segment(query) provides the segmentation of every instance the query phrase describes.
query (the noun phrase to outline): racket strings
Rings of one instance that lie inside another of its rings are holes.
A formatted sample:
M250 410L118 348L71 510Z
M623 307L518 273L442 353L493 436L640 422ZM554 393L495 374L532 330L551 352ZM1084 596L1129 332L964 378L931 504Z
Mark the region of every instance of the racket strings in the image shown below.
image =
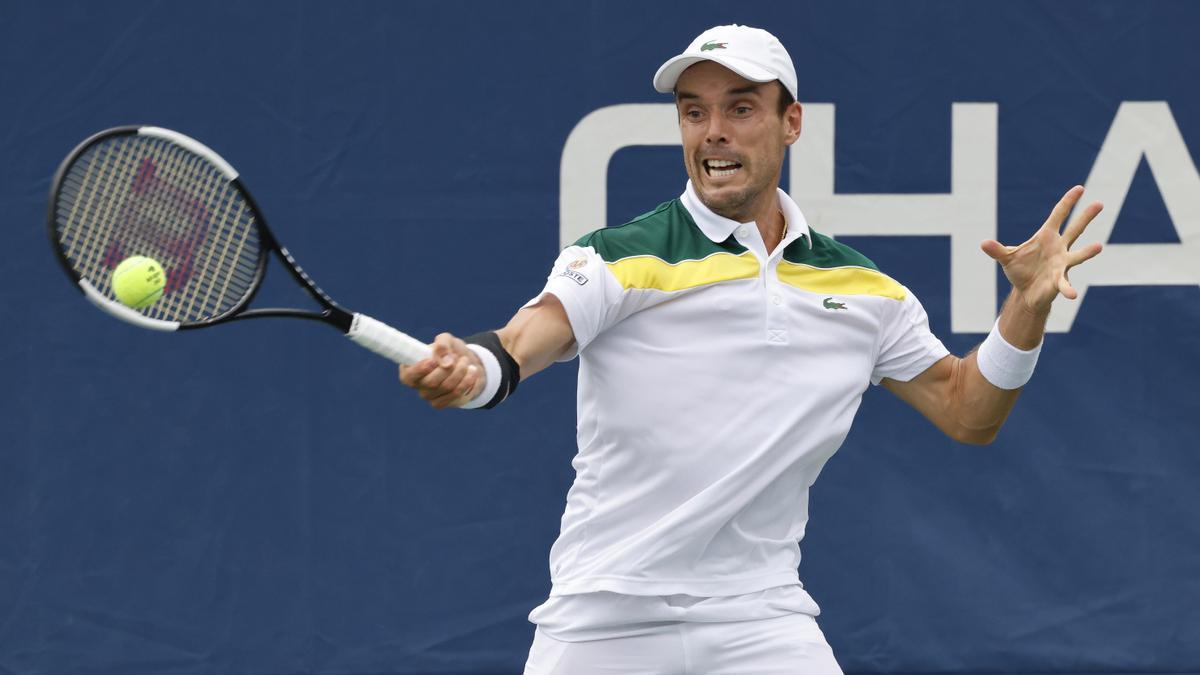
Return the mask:
M89 164L89 174L95 177L90 185L83 186L92 188L86 199L76 200L81 205L79 222L84 226L84 231L78 239L76 248L81 251L91 251L108 238L108 225L111 221L112 208L117 203L117 199L109 200L98 199L102 195L111 195L123 200L128 187L117 185L115 181L115 172L107 169L114 163L121 162L122 158L117 153L123 148L109 147L108 156L94 158L98 160ZM92 255L83 261L85 268L80 270L87 279L95 278L100 259Z
M64 175L56 201L56 222L59 242L73 269L103 294L112 297L111 270L129 255L146 255L161 262L168 279L162 300L141 312L152 318L189 323L222 315L243 300L253 289L262 252L252 209L234 186L207 160L162 139L133 136L120 136L102 140L79 156Z
M153 179L147 187L153 191L145 201L154 208L149 218L150 222L157 223L167 220L190 223L189 227L160 242L176 263L167 270L167 284L164 294L166 301L157 311L175 316L181 315L180 310L186 307L205 315L209 308L203 305L196 307L192 301L202 286L187 286L195 268L206 269L204 264L197 265L195 253L208 237L211 225L209 211L203 200L211 201L214 179L211 173L194 183L195 193L184 192L174 186L197 180L195 163L202 161L198 157L172 152L159 165L154 165Z
M168 278L168 287L180 288L180 292L165 294L169 301L159 310L177 315L213 315L220 312L220 307L211 305L208 301L196 302L200 297L211 298L212 283L190 287L184 286L193 273L193 267L200 270L213 268L211 248L202 249L201 245L212 234L219 235L220 231L211 234L210 213L206 204L213 204L213 194L220 182L217 176L209 174L203 182L195 184L195 194L187 196L182 203L171 204L169 200L158 199L160 210L173 207L179 212L177 217L191 218L197 226L188 231L185 237L173 242L173 251L180 264L173 270L174 276ZM194 169L189 163L201 161L193 156L184 160L179 156L172 156L169 162L164 162L159 179L159 185L181 184L190 179L188 173ZM221 216L219 210L214 215L218 223ZM220 275L225 270L216 270Z
M64 184L63 189L82 193L83 197L72 199L70 212L66 216L68 222L91 222L89 221L82 221L80 215L81 207L90 202L91 194L97 189L96 170L97 163L87 162L77 176L75 181L68 181ZM62 232L62 243L65 249L69 251L78 249L79 241L90 233L92 228L81 226Z
M201 268L207 269L216 265L219 269L220 284L207 284L202 295L199 291L187 298L186 311L208 312L220 298L229 297L230 287L249 287L253 282L254 267L244 271L236 263L242 259L248 238L240 235L245 232L254 232L253 222L244 199L234 199L222 189L223 182L213 181L206 185L205 199L216 208L216 223L233 223L232 227L221 227L217 229L213 246L207 249L207 256L201 261ZM255 255L257 255L257 241L255 241Z

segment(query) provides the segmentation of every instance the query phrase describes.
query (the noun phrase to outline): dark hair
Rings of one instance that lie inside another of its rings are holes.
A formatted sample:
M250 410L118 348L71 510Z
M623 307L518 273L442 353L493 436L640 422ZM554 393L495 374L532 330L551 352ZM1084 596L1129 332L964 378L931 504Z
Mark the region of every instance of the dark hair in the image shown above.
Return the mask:
M783 84L781 81L777 80L774 82L778 85L779 93L778 114L782 117L784 116L789 106L796 101L790 92Z

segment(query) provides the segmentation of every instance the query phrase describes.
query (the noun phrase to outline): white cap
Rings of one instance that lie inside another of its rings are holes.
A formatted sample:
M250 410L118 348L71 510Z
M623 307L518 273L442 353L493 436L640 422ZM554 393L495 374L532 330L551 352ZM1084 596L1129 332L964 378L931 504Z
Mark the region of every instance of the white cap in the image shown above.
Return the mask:
M716 26L700 34L683 53L668 60L659 68L653 79L655 90L664 93L672 92L679 77L686 68L701 60L710 60L728 68L746 79L757 82L780 81L793 97L797 99L797 78L791 58L777 38L765 30L737 25Z

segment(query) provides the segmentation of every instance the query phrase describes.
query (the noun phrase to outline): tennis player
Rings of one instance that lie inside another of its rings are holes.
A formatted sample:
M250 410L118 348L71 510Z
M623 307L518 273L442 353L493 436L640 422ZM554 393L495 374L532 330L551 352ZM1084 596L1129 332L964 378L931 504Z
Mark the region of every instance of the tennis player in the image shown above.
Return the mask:
M1084 191L1078 186L1067 191L1039 230L1017 247L986 240L982 251L1001 264L1013 288L993 329L977 350L961 358L951 355L929 329L926 314L915 295L856 251L811 229L800 208L778 186L786 150L801 134L802 113L792 59L777 39L764 30L734 25L709 29L659 69L652 80L658 92L674 93L688 181L681 195L627 224L593 232L560 253L543 291L523 306L503 329L460 339L445 333L436 338L433 357L401 370L400 379L436 407L493 407L515 391L520 381L558 361L579 357L577 471L550 559L552 592L529 618L538 625L524 673L533 675L746 673L755 675L842 672L815 620L819 610L798 579L799 543L806 529L808 488L846 436L868 382L883 385L959 442L987 443L993 440L1034 368L1051 303L1059 294L1075 299L1066 271L1099 253L1100 245L1069 250L1102 205L1091 203L1063 230L1062 225Z

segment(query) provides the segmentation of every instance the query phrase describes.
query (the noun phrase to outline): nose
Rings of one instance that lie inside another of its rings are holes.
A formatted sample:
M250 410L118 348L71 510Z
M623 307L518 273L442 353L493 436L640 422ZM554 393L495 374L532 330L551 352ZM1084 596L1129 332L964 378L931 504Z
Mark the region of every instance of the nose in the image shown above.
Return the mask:
M724 116L719 114L709 115L705 141L710 144L728 143L728 123Z

